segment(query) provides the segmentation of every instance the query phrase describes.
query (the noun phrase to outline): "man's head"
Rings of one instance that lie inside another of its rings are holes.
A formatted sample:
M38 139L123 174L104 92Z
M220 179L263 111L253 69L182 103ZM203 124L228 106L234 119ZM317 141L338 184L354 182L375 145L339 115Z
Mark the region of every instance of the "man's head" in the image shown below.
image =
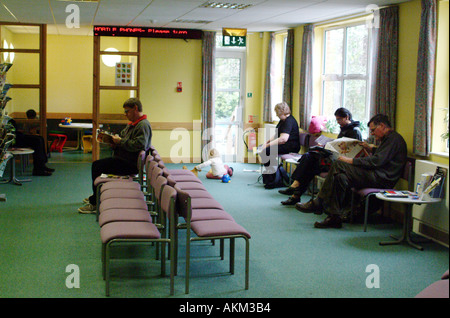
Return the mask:
M140 118L142 115L142 109L143 111L142 105L139 99L135 98L131 98L127 100L126 100L123 105L125 115L127 119L133 122Z
M392 129L392 128L391 124L387 116L382 114L378 114L371 118L368 124L370 134L374 135L374 136L376 140L380 140L388 134Z

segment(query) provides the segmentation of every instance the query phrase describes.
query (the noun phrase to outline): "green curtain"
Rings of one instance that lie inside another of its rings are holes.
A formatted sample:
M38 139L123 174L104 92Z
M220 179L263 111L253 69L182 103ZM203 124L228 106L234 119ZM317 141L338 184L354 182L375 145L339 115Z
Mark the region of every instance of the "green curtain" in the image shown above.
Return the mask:
M431 137L431 118L433 101L435 74L437 19L437 0L422 0L422 6L417 68L416 84L415 107L414 135L413 136L413 153L422 156L428 156L430 151Z
M202 47L202 135L202 143L201 141L202 149L201 155L203 160L207 160L209 156L207 156L209 149L207 149L209 144L213 140L214 120L214 103L215 99L214 94L214 76L215 54L215 42L216 32L208 32L203 32Z

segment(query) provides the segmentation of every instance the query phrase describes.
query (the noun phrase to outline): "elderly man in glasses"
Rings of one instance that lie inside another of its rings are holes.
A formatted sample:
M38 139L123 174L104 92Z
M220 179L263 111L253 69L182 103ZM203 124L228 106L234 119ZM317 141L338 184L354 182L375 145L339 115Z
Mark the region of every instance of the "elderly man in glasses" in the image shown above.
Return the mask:
M140 151L149 149L151 144L152 130L146 115L143 114L143 108L139 99L135 98L129 98L123 105L125 117L130 121L127 126L117 135L112 136L111 144L114 150L112 157L94 161L92 165L92 174L93 194L88 198L84 200L86 205L78 209L78 212L86 214L96 213L96 188L93 181L102 174L127 175L133 175L138 173L137 160Z
M351 188L359 189L368 187L375 188L392 188L401 176L407 156L407 146L405 141L401 135L394 131L386 115L379 114L372 117L368 124L370 132L380 144L377 148L364 142L360 144L372 155L359 158L350 158L343 156L339 157L337 161L333 163L326 179L316 199L303 204L297 202L296 207L299 211L307 213L316 212L325 212L329 216L322 222L316 222L314 226L317 228L342 228L342 213L349 207L351 198L350 191Z

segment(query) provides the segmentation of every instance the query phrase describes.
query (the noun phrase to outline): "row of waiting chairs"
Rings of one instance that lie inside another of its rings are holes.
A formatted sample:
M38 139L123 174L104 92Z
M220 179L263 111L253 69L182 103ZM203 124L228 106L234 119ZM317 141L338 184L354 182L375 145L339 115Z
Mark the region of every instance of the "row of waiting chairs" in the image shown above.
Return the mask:
M108 297L110 293L110 272L111 248L118 244L147 244L151 243L155 246L157 257L161 263L161 275L166 276L166 260L170 260L170 295L174 295L174 282L177 272L179 253L178 246L179 242L178 231L186 230L186 249L185 260L186 264L185 287L185 293L189 294L190 259L191 243L195 241L206 240L214 242L219 239L220 245L220 257L224 260L224 240L230 240L230 273L234 275L235 239L242 238L245 242L245 289L249 289L249 244L250 234L227 213L223 207L207 190L199 178L190 171L181 169L168 169L155 148L151 148L148 152L142 151L138 160L139 176L127 176L117 179L100 177L94 182L97 186L97 220L99 224L102 244L102 273L105 280L105 292ZM165 256L168 249L169 257Z

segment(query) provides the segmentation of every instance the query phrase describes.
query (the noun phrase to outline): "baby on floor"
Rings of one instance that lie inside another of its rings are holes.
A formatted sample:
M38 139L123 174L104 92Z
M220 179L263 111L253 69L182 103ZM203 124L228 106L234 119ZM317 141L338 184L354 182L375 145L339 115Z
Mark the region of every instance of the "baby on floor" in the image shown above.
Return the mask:
M223 175L227 174L231 177L233 174L233 168L230 167L224 164L221 158L220 153L214 148L209 151L209 159L206 161L198 165L191 170L194 174L198 176L198 171L200 171L206 167L211 166L210 171L206 175L207 178L212 179L222 179ZM183 169L187 169L186 166L183 166Z

